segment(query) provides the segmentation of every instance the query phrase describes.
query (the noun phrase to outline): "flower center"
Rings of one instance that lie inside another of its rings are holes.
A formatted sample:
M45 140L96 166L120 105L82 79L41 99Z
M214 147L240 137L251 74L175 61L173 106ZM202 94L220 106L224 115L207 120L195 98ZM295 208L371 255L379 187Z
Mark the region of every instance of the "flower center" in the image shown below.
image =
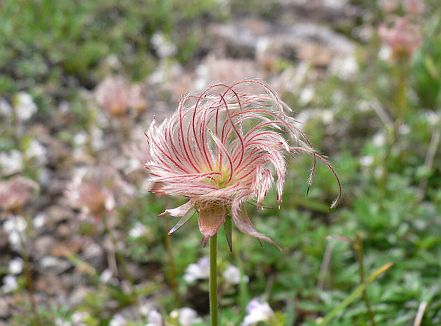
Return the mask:
M216 172L219 174L214 174L207 178L206 179L206 183L210 185L214 186L220 189L226 188L234 182L234 178L233 177L230 181L229 179L230 175L230 171L227 167L223 167L218 170L213 171L211 172Z
M215 176L213 182L214 180L215 185L221 189L226 187L231 181L231 179L229 183L229 171L226 170L228 169L223 169L219 172L222 174Z

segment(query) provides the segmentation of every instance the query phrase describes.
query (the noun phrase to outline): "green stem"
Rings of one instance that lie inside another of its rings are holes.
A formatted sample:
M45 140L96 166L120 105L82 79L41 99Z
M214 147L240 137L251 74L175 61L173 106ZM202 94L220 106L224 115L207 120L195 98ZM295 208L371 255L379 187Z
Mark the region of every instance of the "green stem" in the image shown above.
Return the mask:
M385 130L386 134L386 138L385 151L383 158L383 169L382 174L379 181L379 187L384 197L385 193L386 195L389 175L389 165L391 158L393 149L398 139L398 135L399 123L395 120L392 125Z
M408 80L407 61L401 61L397 63L396 70L396 81L395 96L392 111L394 118L394 120L390 128L386 129L386 143L383 168L384 168L383 174L380 179L380 188L384 194L387 190L389 162L391 159L392 151L398 142L400 126L405 122L408 114L408 105L407 96ZM398 160L402 161L401 153L398 153Z
M113 249L116 260L116 263L120 265L118 266L116 266L117 270L116 272L119 274L118 267L120 266L121 268L122 272L122 276L131 284L129 285L133 285L133 281L129 272L128 273L128 269L126 261L124 257L119 250L117 240L116 242L116 238L114 235L112 228L109 223L108 218L105 214L103 218L104 220L104 224L106 233L109 235ZM118 278L121 275L117 275Z
M401 63L400 61L398 68L398 76L396 106L397 104L397 117L396 117L399 121L400 122L404 122L407 114L407 75L406 66L405 68L406 63Z
M371 326L376 326L375 317L374 312L372 311L369 299L367 292L367 288L368 284L366 283L364 265L364 254L363 245L361 237L357 233L354 243L354 247L359 267L359 271L360 283L365 285L365 287L362 292L362 297L366 307L371 324Z
M16 148L19 148L20 146L22 135L22 129L20 126L20 122L17 115L17 110L14 104L14 108L12 111L10 126L12 126L12 139Z
M28 243L20 232L18 232L22 251L21 253L24 261L24 272L26 280L26 284L27 292L34 320L36 326L41 326L42 324L40 316L38 310L37 304L34 297L34 285L32 273L31 269L29 249ZM31 228L32 222L26 215L26 219L28 230ZM31 232L29 231L28 236L31 237Z
M210 265L209 286L210 310L211 326L218 326L218 313L217 290L217 234L216 234L209 239L210 257Z

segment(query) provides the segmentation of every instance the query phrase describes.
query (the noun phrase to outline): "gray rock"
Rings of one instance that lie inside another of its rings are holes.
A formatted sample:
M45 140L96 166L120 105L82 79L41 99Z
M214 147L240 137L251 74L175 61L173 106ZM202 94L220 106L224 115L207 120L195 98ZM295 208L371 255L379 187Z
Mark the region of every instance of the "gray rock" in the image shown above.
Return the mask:
M92 291L90 288L83 286L78 286L73 290L69 298L69 302L72 307L79 305L84 299L87 295L88 293Z
M313 20L311 19L320 20L326 22L327 24L339 22L345 20L352 19L360 14L360 10L351 4L346 0L281 0L281 7L285 15L289 15L304 19Z
M52 256L45 256L40 259L39 262L41 269L46 272L53 272L56 274L60 274L64 272L71 267L71 263L63 259Z
M72 213L70 209L65 205L65 206L60 206L64 204L64 202L60 202L61 205L54 205L48 208L46 212L46 213L48 217L48 223L58 223L62 221L68 220L72 215ZM60 188L65 188L65 184L59 187Z
M227 24L215 24L210 27L209 30L214 37L217 44L221 46L222 51L228 56L246 58L254 58L256 53L258 41L267 35L271 32L271 25L259 19L245 19Z
M0 226L0 251L3 252L4 252L6 248L7 248L9 243L8 235Z
M329 28L311 23L298 23L291 26L284 28L278 32L274 32L262 37L258 41L256 51L256 57L261 58L267 56L282 58L294 61L306 61L316 65L325 66L329 66L334 58L350 56L354 51L354 45L345 37L336 33Z
M51 251L54 241L53 237L48 235L43 235L35 240L33 244L33 250L35 257L39 258L48 255Z
M275 58L281 58L296 61L307 61L320 66L326 66L330 64L333 58L352 55L354 48L353 43L345 37L331 30L330 28L313 23L297 23L284 26L273 26L261 20L255 19L246 19L226 24L220 24L212 25L210 30L221 50L225 56L257 58L260 62L268 57Z
M94 267L95 269L100 270L103 268L105 261L105 254L103 248L97 244L93 242L91 242L84 246L84 249L82 255L81 254L82 259Z
M0 318L4 318L9 316L9 305L6 299L2 297L0 297Z

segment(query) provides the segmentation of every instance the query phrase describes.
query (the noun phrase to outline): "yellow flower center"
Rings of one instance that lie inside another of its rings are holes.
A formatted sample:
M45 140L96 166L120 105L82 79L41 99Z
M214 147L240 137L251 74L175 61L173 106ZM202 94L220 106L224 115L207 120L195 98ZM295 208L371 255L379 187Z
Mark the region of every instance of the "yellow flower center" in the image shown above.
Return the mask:
M234 183L234 177L230 180L229 181L230 175L230 171L228 167L222 167L219 169L215 168L212 170L206 169L206 173L214 172L218 172L220 174L214 174L206 178L205 181L206 184L212 185L220 189L226 188L227 187L233 183Z

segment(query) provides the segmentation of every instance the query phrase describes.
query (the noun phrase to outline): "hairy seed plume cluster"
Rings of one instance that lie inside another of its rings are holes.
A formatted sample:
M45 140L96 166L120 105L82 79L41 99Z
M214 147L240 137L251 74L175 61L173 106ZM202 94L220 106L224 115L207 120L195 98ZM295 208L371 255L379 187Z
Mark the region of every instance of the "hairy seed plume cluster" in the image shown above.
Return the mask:
M173 233L197 212L199 227L205 244L230 217L239 230L258 239L274 243L271 239L257 231L252 224L244 206L245 202L254 201L259 208L270 189L275 184L279 206L282 200L283 187L286 179L286 155L305 153L313 156L313 165L309 181L311 183L317 159L323 161L335 176L335 172L326 159L312 148L302 131L297 127L298 122L287 114L290 110L266 84L258 80L244 80L227 85L223 83L213 84L196 96L189 94L182 98L176 111L158 126L154 120L146 134L151 158L146 164L152 192L176 196L184 196L189 200L182 206L172 209L167 209L164 213L181 218L177 224L169 233Z

